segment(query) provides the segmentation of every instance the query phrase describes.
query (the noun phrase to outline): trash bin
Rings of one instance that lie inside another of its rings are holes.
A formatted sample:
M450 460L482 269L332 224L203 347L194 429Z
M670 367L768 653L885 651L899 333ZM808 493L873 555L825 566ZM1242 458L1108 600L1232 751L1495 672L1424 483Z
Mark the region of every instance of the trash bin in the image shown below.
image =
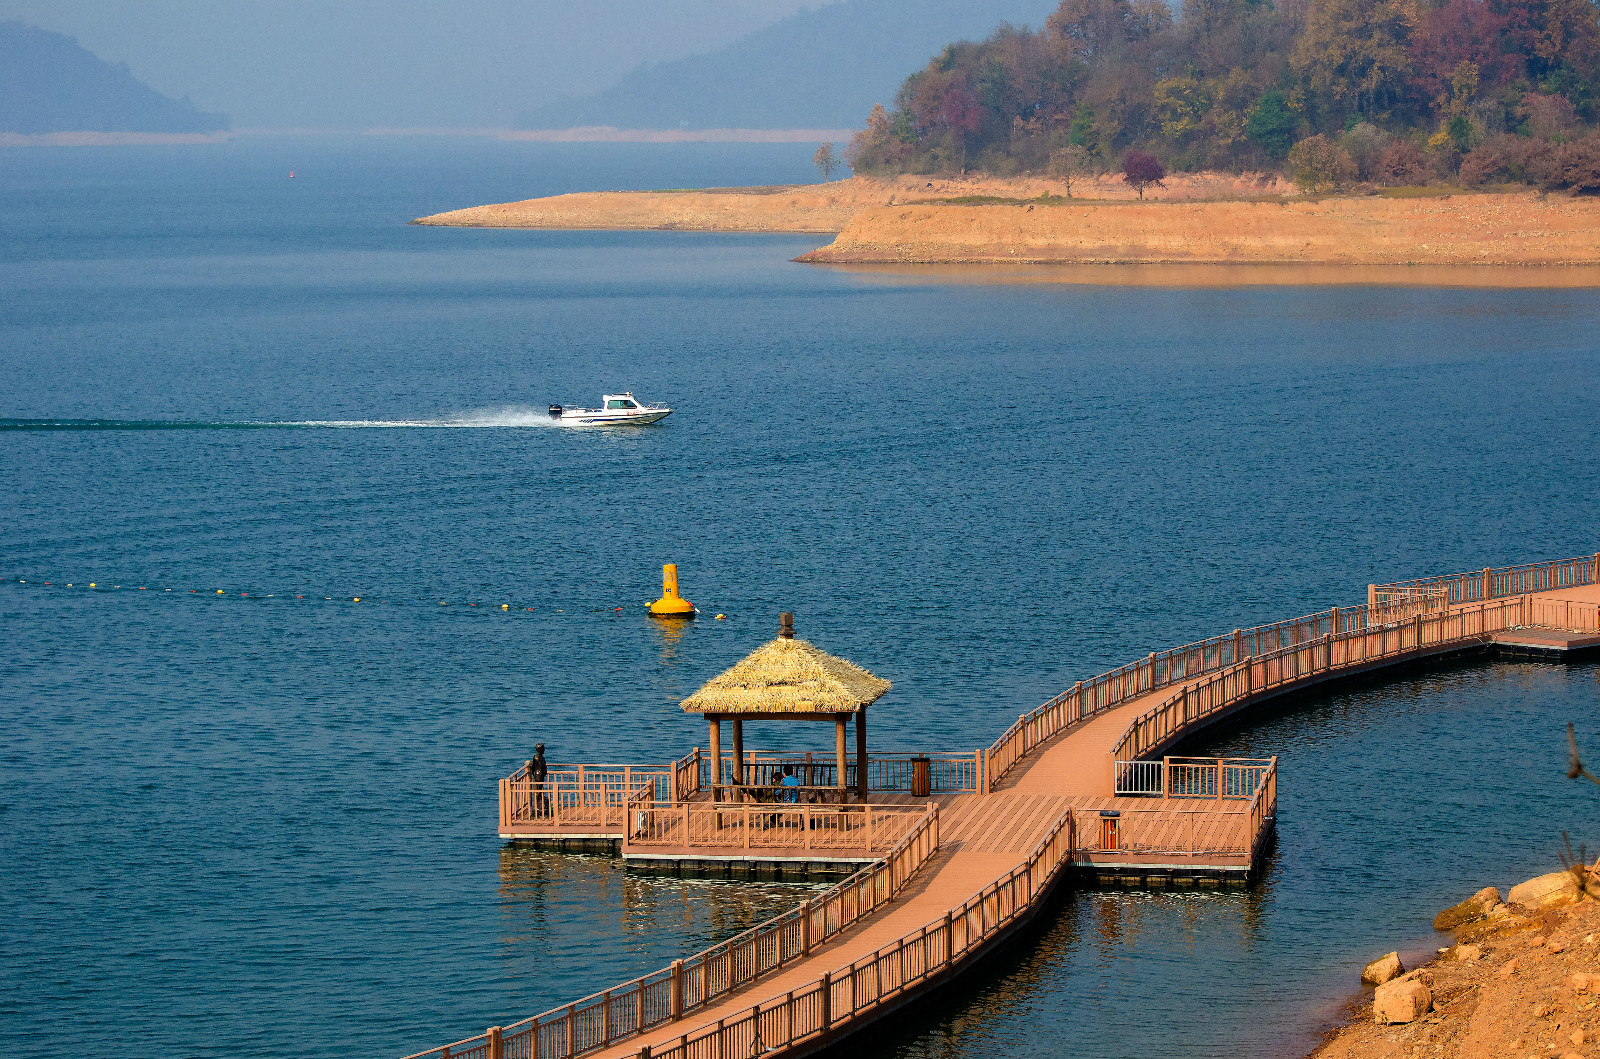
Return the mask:
M928 797L931 793L931 761L926 755L917 755L912 758L911 785L911 792L914 797Z
M1114 810L1101 810L1099 814L1100 818L1099 849L1103 851L1113 851L1120 848L1120 832L1119 825L1120 811Z

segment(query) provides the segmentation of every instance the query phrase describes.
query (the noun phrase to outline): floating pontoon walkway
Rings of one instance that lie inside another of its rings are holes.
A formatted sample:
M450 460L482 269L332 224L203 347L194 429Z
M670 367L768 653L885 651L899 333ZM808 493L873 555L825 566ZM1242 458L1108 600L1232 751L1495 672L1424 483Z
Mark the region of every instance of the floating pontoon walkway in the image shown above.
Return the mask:
M542 785L521 772L500 782L500 834L509 841L606 843L620 850L630 867L794 873L867 865L827 892L751 931L651 974L532 1018L411 1057L415 1059L574 1059L579 1056L708 1059L805 1055L836 1042L952 978L1030 919L1068 873L1173 886L1250 880L1276 823L1277 760L1179 758L1169 752L1193 732L1260 702L1333 680L1441 656L1496 650L1564 655L1600 644L1600 555L1571 560L1369 587L1367 604L1245 630L1156 654L1078 685L1023 717L987 749L961 755L772 755L713 761L698 751L669 766L554 766ZM785 767L800 779L801 803L767 801Z

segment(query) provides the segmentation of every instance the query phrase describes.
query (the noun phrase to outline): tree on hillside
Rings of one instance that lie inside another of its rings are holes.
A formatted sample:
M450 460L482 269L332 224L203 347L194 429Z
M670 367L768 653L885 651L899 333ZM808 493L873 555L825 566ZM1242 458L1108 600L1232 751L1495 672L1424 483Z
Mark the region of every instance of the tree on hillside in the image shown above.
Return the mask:
M1144 188L1150 185L1164 187L1163 182L1167 170L1158 159L1148 153L1132 150L1125 155L1123 165L1123 173L1125 181L1136 190L1141 201Z
M813 163L822 175L825 183L829 180L832 172L840 166L841 161L834 151L834 146L832 142L823 142L813 156Z
M1136 151L1177 172L1209 168L1242 172L1283 166L1295 142L1321 135L1320 145L1348 153L1360 179L1423 181L1448 174L1466 154L1500 135L1528 139L1528 150L1509 151L1499 169L1492 153L1475 160L1471 173L1542 184L1532 160L1553 158L1555 148L1600 130L1600 0L1062 0L1041 31L1002 26L986 40L953 43L904 81L891 108L876 108L845 154L858 174L953 173L972 166L990 174L1060 173L1063 149L1080 146L1101 170Z
M1249 138L1262 148L1269 160L1276 162L1283 161L1293 144L1293 135L1298 123L1297 117L1288 107L1282 91L1272 90L1263 94L1248 116L1246 131Z

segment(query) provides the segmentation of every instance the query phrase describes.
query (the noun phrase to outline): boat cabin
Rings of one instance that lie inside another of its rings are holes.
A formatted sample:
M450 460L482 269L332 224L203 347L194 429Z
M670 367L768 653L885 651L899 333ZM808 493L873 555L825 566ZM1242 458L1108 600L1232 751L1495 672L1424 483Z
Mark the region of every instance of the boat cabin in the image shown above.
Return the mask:
M630 393L620 395L608 394L604 396L604 409L609 410L624 410L640 408Z

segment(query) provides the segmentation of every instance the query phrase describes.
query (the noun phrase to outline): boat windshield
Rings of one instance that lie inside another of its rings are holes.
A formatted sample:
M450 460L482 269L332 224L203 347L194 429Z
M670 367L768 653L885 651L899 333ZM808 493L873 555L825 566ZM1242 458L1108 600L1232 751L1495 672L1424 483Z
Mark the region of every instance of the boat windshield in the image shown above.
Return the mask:
M624 399L612 399L607 401L606 406L609 409L627 409L637 407L632 400Z

